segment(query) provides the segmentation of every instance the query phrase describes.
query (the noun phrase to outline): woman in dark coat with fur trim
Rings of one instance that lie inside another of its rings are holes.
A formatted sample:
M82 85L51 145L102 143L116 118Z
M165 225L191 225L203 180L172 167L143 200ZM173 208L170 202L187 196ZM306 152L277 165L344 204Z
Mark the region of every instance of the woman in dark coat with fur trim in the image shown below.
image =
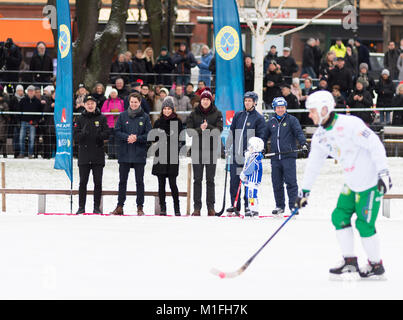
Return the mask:
M174 103L172 97L166 97L162 103L162 108L160 118L155 121L153 128L160 130L159 135L165 136L163 140L160 142L159 147L155 155L152 170L152 174L157 176L159 189L160 215L166 215L167 212L165 198L166 200L166 195L165 191L166 181L168 179L174 203L174 211L176 216L180 216L180 210L178 190L176 181L179 170L179 149L180 145L179 140L179 136L183 128L182 122L178 117L174 110Z

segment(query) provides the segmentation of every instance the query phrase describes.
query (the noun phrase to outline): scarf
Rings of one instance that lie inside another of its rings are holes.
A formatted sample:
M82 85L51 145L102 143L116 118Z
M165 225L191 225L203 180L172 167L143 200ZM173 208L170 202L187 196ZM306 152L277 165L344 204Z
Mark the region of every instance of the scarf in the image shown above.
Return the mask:
M138 109L134 110L130 107L127 109L129 117L133 119L134 118L142 111L142 109L140 106Z
M199 109L200 109L202 113L207 114L211 111L212 107L212 103L208 108L205 108L200 105Z
M176 114L174 113L172 113L168 116L163 115L163 119L166 120L171 120L176 118Z

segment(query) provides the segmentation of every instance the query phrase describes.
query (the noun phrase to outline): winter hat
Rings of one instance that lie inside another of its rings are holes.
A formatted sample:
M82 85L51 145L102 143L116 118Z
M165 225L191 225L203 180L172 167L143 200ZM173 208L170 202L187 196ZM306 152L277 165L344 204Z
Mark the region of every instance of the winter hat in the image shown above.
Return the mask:
M54 86L50 85L46 86L44 89L43 88L44 92L49 92L50 93L54 91L55 90Z
M364 68L368 70L369 68L367 63L361 63L359 66L360 71L363 67Z
M164 88L162 88L161 87L160 91L164 92L168 97L169 93L168 89Z
M174 102L172 98L173 97L168 96L163 100L162 105L162 107L160 108L165 109L163 108L168 107L172 109L173 111L174 109Z
M95 102L97 102L97 100L95 99L96 98L90 95L86 96L84 99L84 103L86 103L86 102L91 100Z
M167 47L166 46L162 46L160 50L161 51L168 51Z
M35 90L35 86L31 85L30 84L27 88L27 91L33 90L34 91Z
M113 93L113 92L117 94L118 94L118 93L117 89L113 88L112 88L109 94Z
M17 85L16 87L16 91L19 90L24 90L23 86L21 85Z
M200 98L200 99L207 98L211 101L213 101L213 98L211 92L208 90L204 90L201 95Z
M390 76L390 73L388 69L384 69L381 74L381 75L385 75L384 74L388 76Z

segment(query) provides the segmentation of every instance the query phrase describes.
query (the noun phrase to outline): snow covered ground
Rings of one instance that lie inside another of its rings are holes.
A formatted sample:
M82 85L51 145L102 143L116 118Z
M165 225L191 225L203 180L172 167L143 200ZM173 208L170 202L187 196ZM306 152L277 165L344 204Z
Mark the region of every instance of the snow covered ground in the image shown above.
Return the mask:
M209 272L212 267L232 272L241 266L268 238L285 221L271 218L248 219L208 217L204 206L201 217L116 216L51 216L37 215L37 196L21 195L7 195L7 212L0 213L0 299L245 299L403 299L403 213L401 200L391 201L391 219L379 216L377 224L387 281L361 281L337 282L328 280L328 269L338 262L340 255L330 217L343 183L342 171L332 160L328 160L311 193L309 204L295 220L291 220L268 245L240 277L232 279L220 279ZM54 160L41 160L6 159L6 187L12 188L70 189L70 184L64 172L53 169ZM269 214L275 204L271 186L269 161L265 160L263 185L261 189L261 214ZM403 158L388 158L394 185L391 193L403 193ZM104 173L104 190L116 190L118 183L118 163L112 160L107 163ZM47 212L68 213L70 209L70 198L65 196L47 196ZM224 183L224 161L220 160L217 168L216 185L216 210L221 209ZM151 175L151 159L146 168L146 190L157 191L157 178ZM186 191L186 160L182 159L179 180L180 191ZM116 197L106 197L104 201L104 213L113 210L117 201ZM124 212L136 214L135 198L128 197ZM357 235L356 248L360 263L365 264L365 256ZM146 214L153 214L154 198L146 198L145 208ZM297 160L298 179L301 180L306 160ZM130 174L128 190L135 190L134 173ZM75 162L74 189L78 188L78 171ZM87 210L92 210L92 197L88 197ZM182 215L185 213L185 199L181 198ZM77 197L74 197L73 211L77 209ZM173 209L172 201L168 200L168 209Z

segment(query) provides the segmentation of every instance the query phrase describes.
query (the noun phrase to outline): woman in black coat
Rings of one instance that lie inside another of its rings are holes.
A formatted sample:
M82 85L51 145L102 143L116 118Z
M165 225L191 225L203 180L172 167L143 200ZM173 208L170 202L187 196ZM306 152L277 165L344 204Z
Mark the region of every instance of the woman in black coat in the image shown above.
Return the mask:
M174 103L172 97L166 97L162 103L162 111L159 119L155 121L153 129L154 128L162 131L158 134L166 137L160 143L159 148L156 153L154 159L154 163L152 169L152 174L157 176L159 189L160 215L166 215L166 192L165 194L166 179L168 179L174 203L174 211L176 216L180 216L180 210L178 190L176 181L179 170L179 136L183 128L182 122L178 117L174 110Z
M76 214L81 214L85 213L85 208L87 189L87 185L90 171L92 171L94 182L94 208L93 213L102 213L100 209L100 204L102 192L102 182L103 168L105 164L104 141L108 139L109 133L106 117L101 114L100 110L96 108L96 99L91 96L86 96L84 105L85 109L77 119L74 129L75 138L78 144L78 163L80 180L79 189L79 208Z
M269 64L266 75L264 76L263 91L263 99L266 105L266 108L271 108L271 104L274 98L281 96L281 91L280 86L284 81L282 74L276 62L273 59Z
M395 107L403 107L403 84L400 84L397 89L396 95L394 97L392 101L392 106ZM403 111L393 111L393 117L392 124L398 126L402 126L403 124Z
M352 109L357 108L370 108L373 106L372 97L370 93L365 89L364 85L361 81L357 81L355 90L351 93L346 102L348 106ZM361 111L353 112L350 110L351 114L356 116L360 118L369 126L373 121L373 112L369 111Z
M395 91L395 87L391 79L389 70L385 69L381 72L381 76L375 90L378 95L377 100L377 108L384 108L391 107L392 101ZM380 111L380 119L381 123L390 124L391 120L390 117L391 111ZM386 119L384 118L386 114Z

